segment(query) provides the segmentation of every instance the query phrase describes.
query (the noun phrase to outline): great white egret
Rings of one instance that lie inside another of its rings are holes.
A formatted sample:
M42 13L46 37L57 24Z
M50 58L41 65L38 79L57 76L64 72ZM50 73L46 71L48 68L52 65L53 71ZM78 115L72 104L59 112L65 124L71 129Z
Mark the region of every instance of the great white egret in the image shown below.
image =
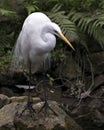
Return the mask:
M24 20L23 26L18 38L16 44L14 51L14 57L13 61L16 63L20 62L19 61L19 57L23 59L24 63L28 68L29 72L29 90L30 90L31 80L31 74L32 70L36 71L43 62L44 62L51 50L53 50L56 44L56 39L55 35L62 39L63 40L74 50L73 46L71 44L67 39L62 33L60 28L57 24L53 22L44 14L40 12L36 12L31 14ZM27 107L31 108L30 97L30 91L29 92L27 104ZM46 105L46 101L45 99L45 103Z

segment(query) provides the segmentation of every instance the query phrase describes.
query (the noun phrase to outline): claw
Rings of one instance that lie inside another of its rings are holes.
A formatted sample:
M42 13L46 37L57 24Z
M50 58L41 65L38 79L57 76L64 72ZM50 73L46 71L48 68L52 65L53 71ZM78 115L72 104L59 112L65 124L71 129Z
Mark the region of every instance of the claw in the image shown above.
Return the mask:
M47 101L46 100L41 108L38 113L40 113L44 108L44 114L46 117L47 109L50 109L56 117L57 116L58 116L56 112L50 107Z
M36 113L32 106L32 105L29 101L24 107L24 108L21 113L18 113L17 111L16 115L20 118L22 117L23 113L27 110L29 110L29 114L30 112L32 119L34 117L34 113Z

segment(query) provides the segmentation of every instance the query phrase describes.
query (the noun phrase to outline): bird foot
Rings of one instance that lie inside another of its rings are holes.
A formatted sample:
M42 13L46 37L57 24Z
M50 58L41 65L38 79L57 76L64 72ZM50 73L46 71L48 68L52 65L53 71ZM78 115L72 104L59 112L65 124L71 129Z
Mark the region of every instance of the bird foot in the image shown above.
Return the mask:
M46 100L41 108L38 113L40 113L44 108L44 113L45 117L47 113L47 109L50 109L56 117L57 115L57 114L49 105L47 101Z
M34 113L36 113L32 106L31 102L27 102L27 103L24 107L24 108L21 113L18 113L17 111L16 115L20 118L21 118L23 114L27 109L29 112L31 117L34 118Z

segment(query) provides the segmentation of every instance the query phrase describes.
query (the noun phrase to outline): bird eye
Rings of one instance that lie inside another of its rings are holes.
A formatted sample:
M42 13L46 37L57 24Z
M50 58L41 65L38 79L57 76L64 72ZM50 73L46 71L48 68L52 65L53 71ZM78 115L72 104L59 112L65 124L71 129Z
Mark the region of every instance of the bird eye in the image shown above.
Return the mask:
M58 33L55 29L55 33L57 34Z
M54 30L54 34L57 36L58 35L58 31Z

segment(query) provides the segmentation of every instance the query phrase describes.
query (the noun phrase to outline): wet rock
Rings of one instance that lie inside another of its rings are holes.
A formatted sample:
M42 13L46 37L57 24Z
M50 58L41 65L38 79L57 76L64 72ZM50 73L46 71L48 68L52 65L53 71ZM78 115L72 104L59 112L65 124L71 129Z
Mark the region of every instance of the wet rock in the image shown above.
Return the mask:
M46 117L44 114L44 109L39 113L40 108L43 106L43 102L40 102L33 105L33 109L35 109L35 112L31 114L27 109L20 118L20 116L19 116L23 109L26 104L26 102L13 102L7 105L6 105L0 109L0 130L33 130L82 130L82 128L70 117L63 111L55 101L49 101L49 104L52 109L57 113L57 115L53 114L53 112L51 110L47 109L46 113ZM18 113L18 114L15 113L19 112Z

